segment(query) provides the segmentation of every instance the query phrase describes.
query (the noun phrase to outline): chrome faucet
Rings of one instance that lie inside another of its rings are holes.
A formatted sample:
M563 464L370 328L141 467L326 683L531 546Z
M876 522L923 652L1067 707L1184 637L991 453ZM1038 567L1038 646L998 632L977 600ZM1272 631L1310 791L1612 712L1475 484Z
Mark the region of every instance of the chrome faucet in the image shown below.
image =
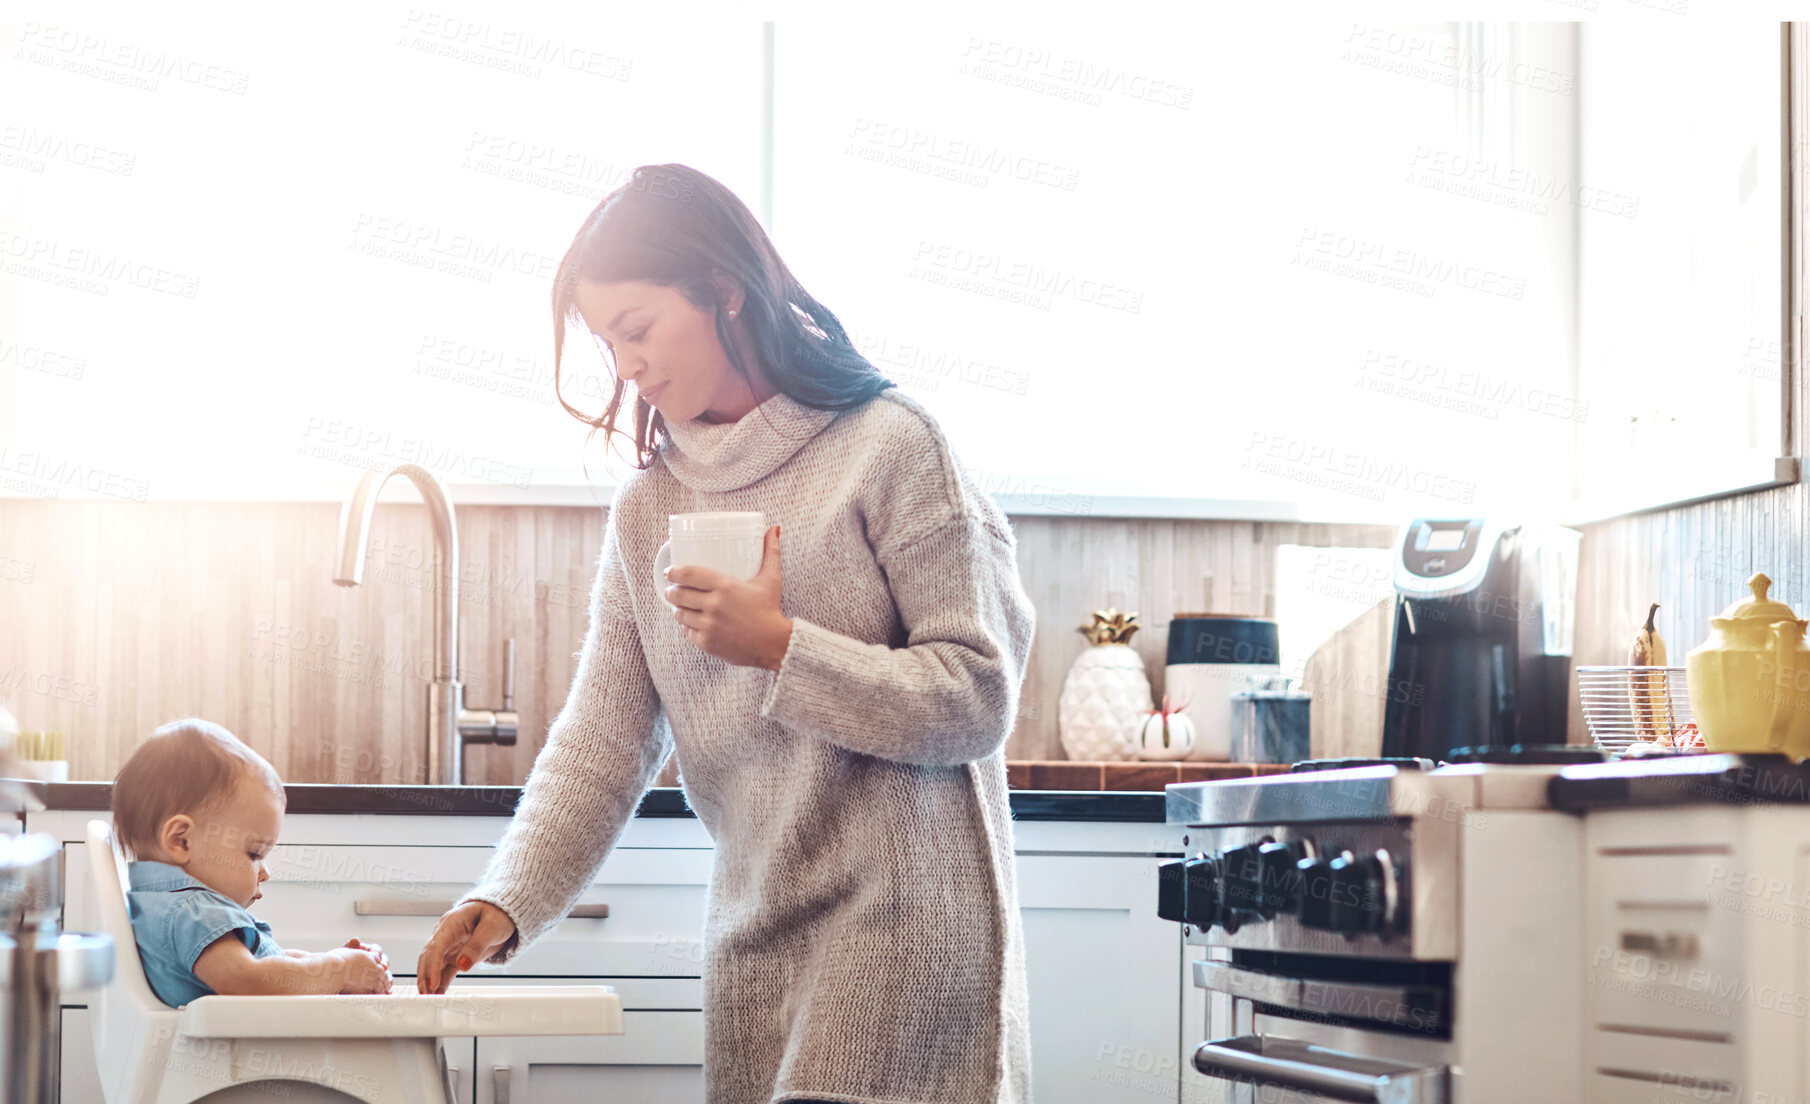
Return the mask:
M501 710L465 709L459 671L458 630L459 566L453 503L438 480L427 469L406 462L386 470L366 471L342 506L339 527L339 560L333 582L348 587L361 584L370 526L380 490L391 475L402 474L417 487L430 512L439 556L438 605L435 621L435 664L429 699L426 785L463 785L463 750L465 743L515 744L519 719L514 709L515 641L506 640L503 702Z

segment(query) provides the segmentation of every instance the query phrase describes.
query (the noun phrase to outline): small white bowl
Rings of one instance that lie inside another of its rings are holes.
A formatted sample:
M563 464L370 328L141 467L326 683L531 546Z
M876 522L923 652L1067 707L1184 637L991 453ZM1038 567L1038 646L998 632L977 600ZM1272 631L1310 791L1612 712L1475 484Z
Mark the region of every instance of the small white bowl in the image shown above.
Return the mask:
M68 782L68 762L64 760L47 761L43 760L15 760L19 776L36 779L47 782Z

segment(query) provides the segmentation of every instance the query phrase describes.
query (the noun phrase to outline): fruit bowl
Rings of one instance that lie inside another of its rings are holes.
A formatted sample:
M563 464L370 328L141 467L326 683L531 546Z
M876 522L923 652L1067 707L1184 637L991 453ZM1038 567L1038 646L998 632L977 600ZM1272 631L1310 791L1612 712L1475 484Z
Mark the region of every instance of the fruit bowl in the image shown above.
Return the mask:
M1636 744L1655 744L1672 750L1702 750L1702 737L1698 735L1689 697L1685 669L1680 666L1621 666L1577 666L1579 692L1586 723L1597 746L1620 757ZM1636 701L1649 703L1637 713Z

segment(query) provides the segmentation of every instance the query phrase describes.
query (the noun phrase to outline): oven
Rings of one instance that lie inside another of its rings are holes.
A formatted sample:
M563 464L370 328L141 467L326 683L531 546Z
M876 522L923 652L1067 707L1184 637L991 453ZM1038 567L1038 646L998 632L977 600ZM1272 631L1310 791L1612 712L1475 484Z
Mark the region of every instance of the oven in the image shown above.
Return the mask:
M1161 869L1159 914L1184 925L1197 1030L1180 1097L1186 1102L1368 1101L1421 1104L1579 1100L1581 941L1576 921L1581 890L1578 820L1546 805L1544 784L1556 771L1471 766L1432 769L1386 764L1168 787L1168 821L1183 830L1184 856Z

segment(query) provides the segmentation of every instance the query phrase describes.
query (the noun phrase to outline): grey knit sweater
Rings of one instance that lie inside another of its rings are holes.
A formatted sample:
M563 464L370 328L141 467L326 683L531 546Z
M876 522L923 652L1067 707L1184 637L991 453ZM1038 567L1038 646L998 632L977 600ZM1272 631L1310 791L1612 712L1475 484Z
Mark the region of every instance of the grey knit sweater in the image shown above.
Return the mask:
M537 756L516 813L478 886L460 900L486 899L511 916L519 935L488 960L501 965L554 926L591 881L668 753L675 746L686 797L716 844L705 919L706 1079L710 1104L752 1104L810 1098L877 1104L1018 1104L1029 1100L1028 1010L1002 746L1013 725L1035 620L1017 571L1015 538L1002 512L959 466L936 422L919 403L891 389L851 412L816 411L779 393L736 422L674 424L653 465L623 481L608 517L587 635L568 699ZM759 509L781 526L782 610L795 625L779 672L730 664L694 646L660 600L653 564L673 512Z

